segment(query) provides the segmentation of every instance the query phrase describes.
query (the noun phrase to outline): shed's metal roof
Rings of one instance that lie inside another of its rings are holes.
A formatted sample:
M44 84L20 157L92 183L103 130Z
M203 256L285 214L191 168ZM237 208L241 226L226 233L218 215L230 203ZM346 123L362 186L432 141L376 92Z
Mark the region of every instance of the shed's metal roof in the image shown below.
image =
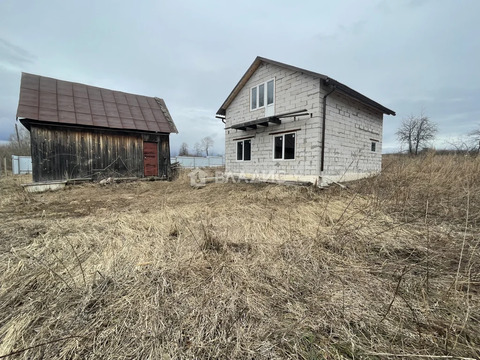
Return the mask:
M226 110L233 100L235 98L246 83L262 63L267 63L292 70L298 72L310 75L310 76L321 79L328 82L328 84L335 86L337 90L348 96L374 108L381 111L385 114L391 115L395 115L394 111L378 103L362 94L343 84L325 75L304 69L269 59L257 56L254 61L229 95L217 112L217 115L225 115Z
M137 95L76 83L64 81L32 74L22 73L19 103L16 117L45 122L119 129L135 130L151 132L178 133L164 101L160 98Z

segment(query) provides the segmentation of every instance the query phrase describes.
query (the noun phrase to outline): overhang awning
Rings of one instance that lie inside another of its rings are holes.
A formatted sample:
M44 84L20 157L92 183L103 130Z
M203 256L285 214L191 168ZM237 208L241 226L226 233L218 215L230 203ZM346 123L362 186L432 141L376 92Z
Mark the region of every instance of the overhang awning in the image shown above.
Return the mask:
M291 112L263 118L258 119L233 125L224 129L231 129L242 130L246 131L248 129L255 129L259 126L268 127L270 122L277 125L281 123L281 118L293 117L300 116L310 115L305 108L304 109Z
M266 117L259 119L242 123L234 125L226 129L228 129L247 130L248 128L252 129L256 129L258 126L262 126L266 127L271 123L277 124L281 124L281 120L277 117L276 116L272 116L270 117Z

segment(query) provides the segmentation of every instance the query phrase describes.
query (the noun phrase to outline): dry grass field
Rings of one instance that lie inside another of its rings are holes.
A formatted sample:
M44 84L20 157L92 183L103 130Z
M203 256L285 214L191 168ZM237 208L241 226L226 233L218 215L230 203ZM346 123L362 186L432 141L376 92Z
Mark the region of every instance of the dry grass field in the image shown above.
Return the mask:
M0 358L23 359L187 359L191 358L250 359L394 359L406 358L471 359L480 358L480 158L431 155L415 158L386 156L382 175L350 184L346 190L334 185L328 189L260 184L213 184L197 189L190 187L186 173L173 182L139 182L106 185L88 184L73 186L58 192L26 194L19 185L29 179L9 177L0 179Z

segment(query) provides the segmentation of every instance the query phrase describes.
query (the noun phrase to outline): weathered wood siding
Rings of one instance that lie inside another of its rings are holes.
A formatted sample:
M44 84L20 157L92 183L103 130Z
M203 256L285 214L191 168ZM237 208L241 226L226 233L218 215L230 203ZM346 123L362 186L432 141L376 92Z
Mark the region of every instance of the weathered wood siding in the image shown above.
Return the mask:
M170 170L169 141L169 135L132 133L110 130L86 129L40 125L30 123L33 179L35 182L42 181L61 180L79 178L91 178L96 179L110 176L117 177L144 177L143 156L143 141L159 142L159 176L167 178Z

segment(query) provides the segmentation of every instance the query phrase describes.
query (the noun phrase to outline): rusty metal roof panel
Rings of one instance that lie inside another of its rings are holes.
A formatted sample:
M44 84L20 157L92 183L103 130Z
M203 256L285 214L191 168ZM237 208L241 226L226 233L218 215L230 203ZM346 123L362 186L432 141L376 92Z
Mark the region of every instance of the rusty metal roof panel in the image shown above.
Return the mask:
M169 133L178 132L162 99L132 94L49 78L31 74L22 73L19 103L16 117L47 122L53 122L119 129L148 131Z
M58 109L62 111L65 111L74 112L75 108L74 107L74 98L71 96L58 95ZM40 106L43 107L45 106Z
M40 92L40 100L39 98L40 104L44 105L39 109L46 109L57 110L57 97L55 93L47 92Z
M73 84L73 92L75 97L78 98L87 98L88 100L88 95L87 88L85 85L81 84Z
M29 74L23 74L22 72L22 88L36 90L38 91L39 90L39 86L40 78L35 75Z
M140 107L138 106L130 106L130 111L134 119L143 120L144 118Z
M113 92L113 93L115 100L116 103L119 104L123 104L128 105L127 100L124 94L120 92L116 91Z
M133 119L133 117L130 111L130 109L128 105L122 104L118 104L117 107L121 118Z
M93 115L100 115L105 116L106 114L104 103L101 101L94 100L90 100L90 106L92 114Z
M76 117L74 112L68 111L60 111L58 112L59 118L59 123L76 124Z
M38 110L39 110L38 107L25 105L23 104L19 104L17 112L17 118L19 113L23 114L22 117L37 119L39 115Z
M152 111L150 108L142 108L141 107L144 118L147 122L150 121L156 121L156 120Z
M64 81L57 81L57 93L62 95L69 96L73 96L73 92L72 83L71 83Z
M89 102L88 98L76 97L74 97L74 101L75 111L77 113L91 114Z
M112 90L104 89L100 89L101 93L102 99L104 102L110 102L114 103L115 101L114 95Z
M153 122L147 121L147 126L150 131L160 131L159 125L155 122Z
M135 123L133 119L129 119L121 118L121 121L124 128L131 128L135 127Z
M107 102L104 103L105 111L106 115L110 117L119 117L119 113L117 107L115 103Z
M58 111L55 109L41 108L39 111L39 120L44 121L58 122Z
M108 123L107 118L106 116L94 115L92 115L93 125L97 127L108 127Z
M20 95L19 104L23 105L32 106L38 105L39 95L39 91L26 88Z
M54 79L42 77L40 79L40 92L43 93L47 92L50 93L56 93L57 89L56 88L56 83L55 79Z
M127 101L128 105L133 106L134 106L138 107L139 105L136 96L131 94L125 94Z
M92 115L90 114L76 113L77 124L81 125L85 125L90 126L94 125L93 122Z
M119 117L107 117L107 122L108 120L109 127L114 128L120 129L123 128L122 122L121 121Z
M135 126L138 130L148 131L149 129L146 122L142 120L134 120Z
M140 107L143 109L144 108L148 108L150 107L146 97L144 96L138 96L137 99L138 102Z
M147 101L150 106L151 109L159 109L160 107L157 101L153 98L147 98Z
M88 92L88 96L91 101L94 100L103 101L101 94L101 92L99 88L91 87L87 87Z

